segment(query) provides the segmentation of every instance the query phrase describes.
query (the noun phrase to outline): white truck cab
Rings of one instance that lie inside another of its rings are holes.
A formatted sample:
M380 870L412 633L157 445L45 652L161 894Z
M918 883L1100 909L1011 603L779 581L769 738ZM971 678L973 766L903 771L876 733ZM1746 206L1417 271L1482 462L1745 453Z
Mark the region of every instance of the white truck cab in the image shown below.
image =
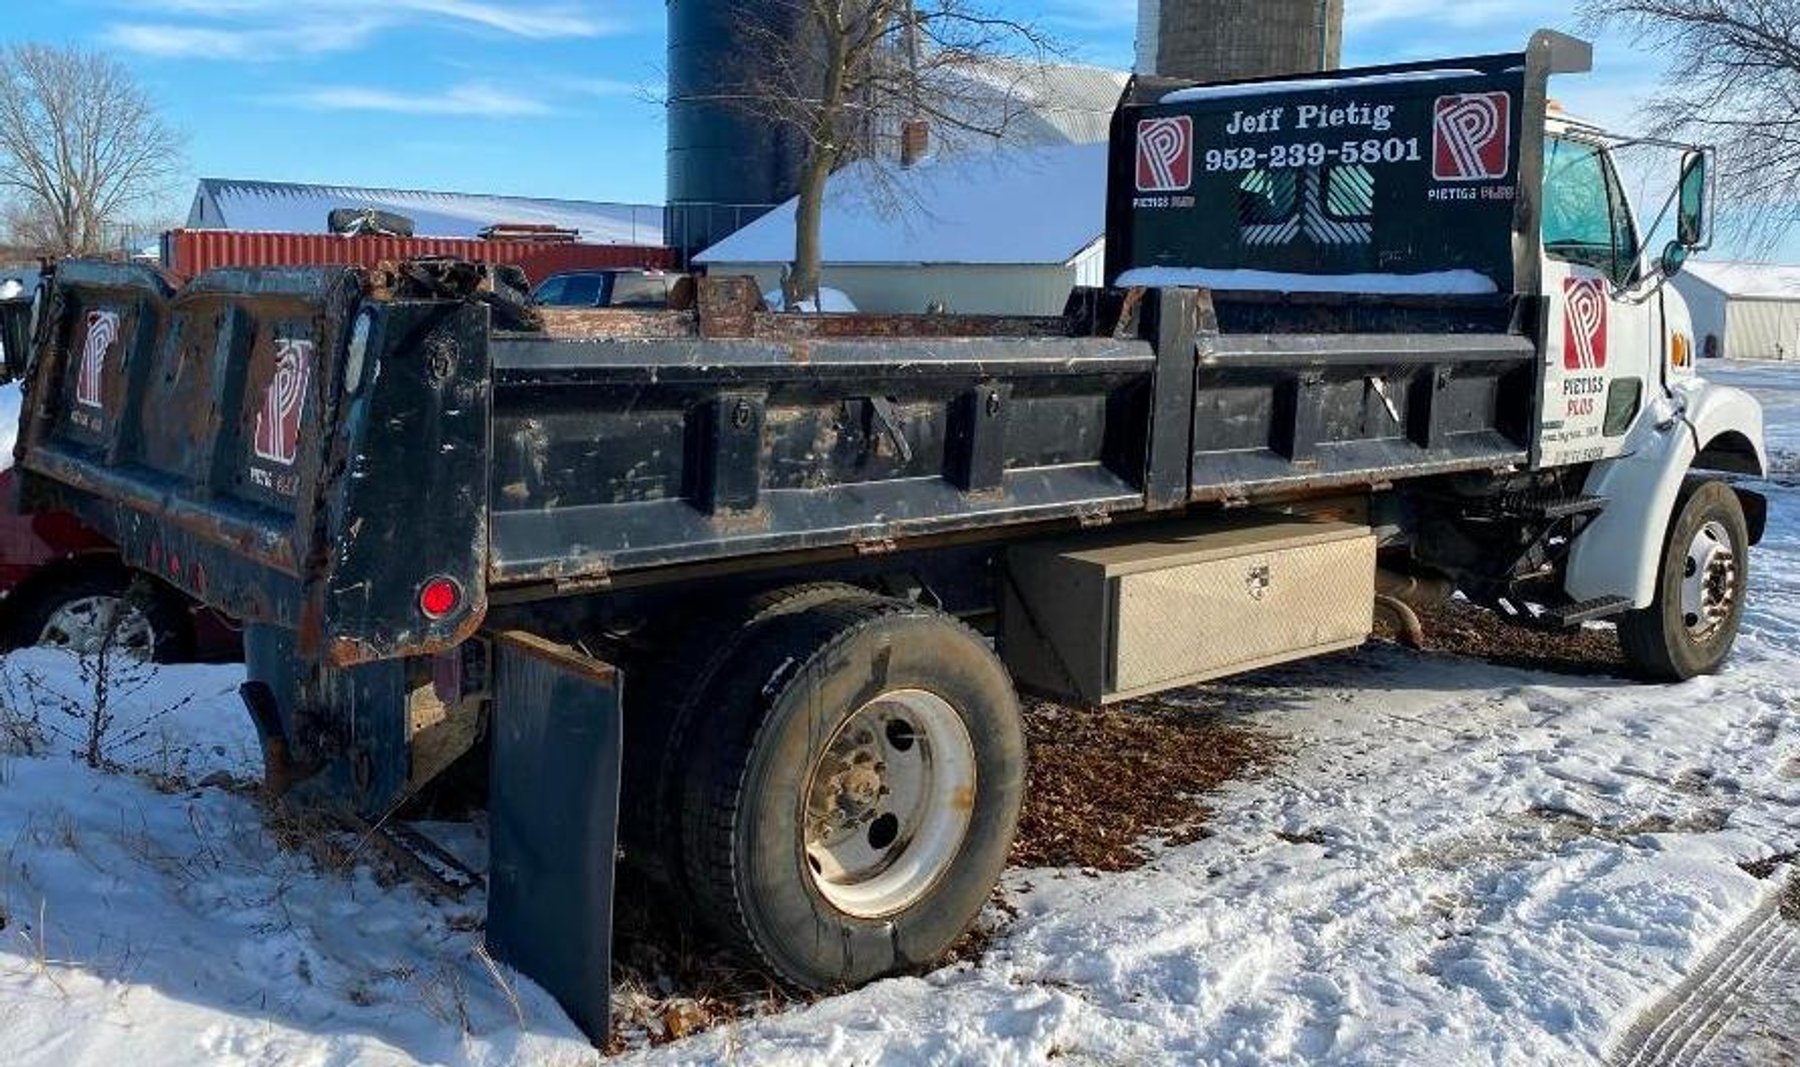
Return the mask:
M1547 468L1591 464L1585 491L1607 506L1572 545L1564 585L1573 601L1629 607L1619 620L1628 651L1669 675L1686 676L1717 661L1700 650L1733 613L1747 577L1748 545L1761 538L1761 499L1698 480L1697 469L1759 475L1767 471L1760 406L1745 392L1707 382L1697 374L1698 345L1687 303L1667 281L1708 238L1709 151L1694 146L1684 149L1679 180L1661 215L1645 224L1633 211L1615 160L1616 147L1635 143L1552 109L1545 125L1540 273L1546 310L1541 424L1534 445L1534 464ZM1653 259L1648 236L1674 208L1676 236Z

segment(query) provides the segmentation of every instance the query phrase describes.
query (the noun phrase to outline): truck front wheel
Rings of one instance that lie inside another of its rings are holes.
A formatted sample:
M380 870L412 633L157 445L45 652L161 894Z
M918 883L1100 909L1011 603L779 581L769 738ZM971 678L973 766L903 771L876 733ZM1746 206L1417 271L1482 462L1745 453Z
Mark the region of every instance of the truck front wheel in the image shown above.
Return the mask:
M892 601L841 601L769 619L701 699L715 721L700 727L684 800L684 872L700 912L729 942L791 984L816 991L846 987L927 964L942 955L975 919L1003 869L1014 834L1023 793L1025 753L1018 703L1009 678L986 644L953 619L919 606Z
M1622 647L1633 667L1656 680L1679 681L1716 671L1730 652L1741 624L1749 571L1749 538L1742 504L1729 486L1717 480L1694 480L1685 484L1668 531L1653 604L1622 616L1618 626Z

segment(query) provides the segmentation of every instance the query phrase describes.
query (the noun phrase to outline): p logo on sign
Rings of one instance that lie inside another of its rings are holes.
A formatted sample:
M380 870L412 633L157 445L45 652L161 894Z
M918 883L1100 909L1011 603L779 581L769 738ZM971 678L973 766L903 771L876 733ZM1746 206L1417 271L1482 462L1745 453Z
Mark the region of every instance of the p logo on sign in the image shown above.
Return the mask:
M1191 188L1193 177L1193 121L1188 115L1140 120L1138 131L1136 186L1138 191L1144 193L1184 192Z
M94 408L104 408L102 385L106 357L119 334L120 314L116 311L91 311L87 317L87 327L77 380L76 399L79 405Z
M276 338L276 370L265 391L263 402L257 416L254 438L254 449L256 458L291 467L297 457L298 442L312 366L314 347L313 341Z
M1605 369L1607 360L1607 333L1609 290L1607 280L1599 278L1590 279L1568 278L1564 284L1565 326L1564 359L1565 369L1589 371Z
M1433 128L1433 177L1443 182L1485 181L1505 179L1510 171L1511 95L1503 92L1441 96L1435 101Z

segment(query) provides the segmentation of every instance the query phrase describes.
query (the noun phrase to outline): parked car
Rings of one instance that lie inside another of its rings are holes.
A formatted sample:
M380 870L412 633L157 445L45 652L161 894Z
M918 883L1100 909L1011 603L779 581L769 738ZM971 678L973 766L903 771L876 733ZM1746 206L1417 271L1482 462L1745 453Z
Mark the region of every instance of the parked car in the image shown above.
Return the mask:
M17 509L14 471L0 471L0 646L11 648L41 645L87 654L99 650L111 626L115 647L140 658L162 662L236 659L242 652L236 626L155 578L125 566L112 544L65 511L22 515Z
M549 276L537 286L533 293L533 300L542 306L580 308L614 307L631 308L659 308L668 306L674 286L687 276L679 273L639 269L601 269L565 272Z
M98 650L111 626L115 647L144 659L166 662L190 659L229 660L242 655L236 626L148 574L134 590L139 573L126 566L110 542L66 512L22 513L18 510L15 474L10 468L19 419L20 391L14 386L0 389L0 647L53 646L84 654Z

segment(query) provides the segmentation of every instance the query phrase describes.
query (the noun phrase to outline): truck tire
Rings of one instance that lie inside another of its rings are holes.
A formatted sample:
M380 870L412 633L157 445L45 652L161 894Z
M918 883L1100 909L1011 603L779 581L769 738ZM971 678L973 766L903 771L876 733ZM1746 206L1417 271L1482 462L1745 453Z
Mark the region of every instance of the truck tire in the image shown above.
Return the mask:
M1624 614L1617 625L1621 644L1629 662L1647 678L1677 682L1716 671L1732 649L1740 627L1749 573L1749 538L1744 513L1737 495L1722 481L1691 479L1684 485L1668 529L1653 602L1649 607Z
M683 873L699 913L732 947L791 985L821 992L921 967L940 957L976 918L1001 874L1015 833L1024 785L1025 747L1017 697L1003 667L982 639L942 613L901 601L842 600L763 620L699 699L712 714L697 739L683 794Z
M652 660L629 668L632 687L627 696L627 748L642 755L628 762L625 793L627 817L623 828L627 855L640 872L673 889L679 889L674 873L681 869L681 825L679 815L683 776L692 756L688 751L695 722L707 714L700 698L717 674L731 662L748 633L764 620L836 601L873 601L881 598L866 589L841 582L824 581L773 589L728 604L659 637L660 650Z

